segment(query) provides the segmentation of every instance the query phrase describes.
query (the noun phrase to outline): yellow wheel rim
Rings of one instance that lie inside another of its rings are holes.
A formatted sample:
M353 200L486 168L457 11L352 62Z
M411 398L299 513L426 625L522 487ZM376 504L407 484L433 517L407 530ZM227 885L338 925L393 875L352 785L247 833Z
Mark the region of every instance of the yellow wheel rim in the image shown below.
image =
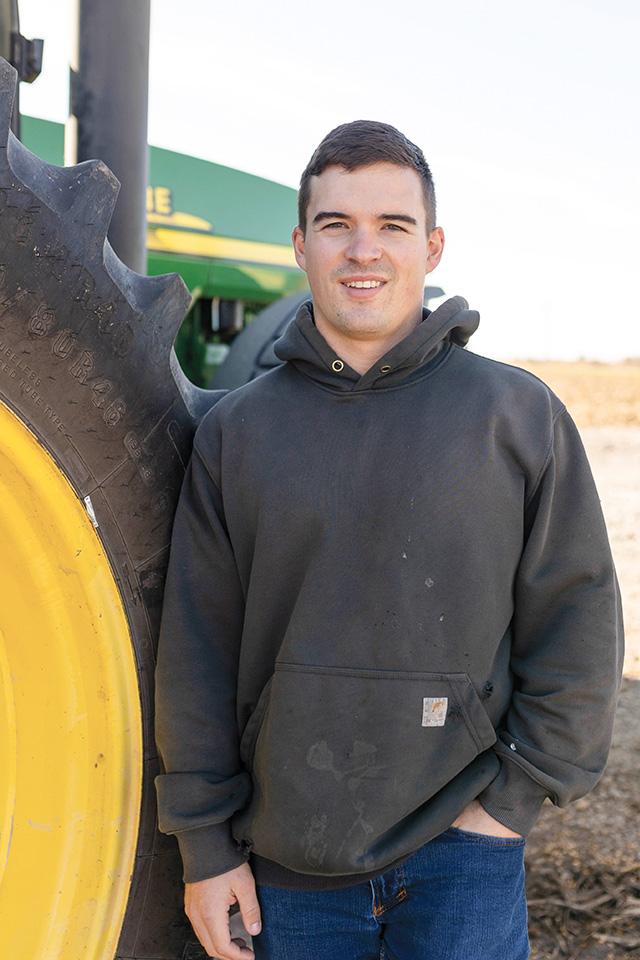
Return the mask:
M110 565L83 504L46 451L17 417L0 403L0 741L0 764L3 786L0 792L0 956L44 960L108 960L114 956L128 897L137 834L142 778L142 734L136 671L126 617Z

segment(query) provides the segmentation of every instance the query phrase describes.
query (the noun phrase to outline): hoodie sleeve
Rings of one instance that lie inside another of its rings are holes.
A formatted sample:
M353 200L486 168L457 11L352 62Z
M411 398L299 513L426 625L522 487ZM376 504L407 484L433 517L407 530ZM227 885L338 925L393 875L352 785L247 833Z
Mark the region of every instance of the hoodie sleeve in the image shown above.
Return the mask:
M587 793L600 779L608 754L623 661L622 616L618 587L598 495L578 432L564 408L556 418L552 448L545 468L525 511L525 546L516 579L511 667L514 677L514 695L495 748L502 765L497 776L478 798L486 811L503 824L524 836L531 830L545 796L561 807Z
M185 883L220 875L248 859L232 838L229 823L230 816L247 802L251 790L250 778L240 763L235 699L239 649L245 602L226 528L220 492L196 446L185 477L174 524L159 645L156 678L156 740L165 772L156 778L160 830L177 836L183 861Z

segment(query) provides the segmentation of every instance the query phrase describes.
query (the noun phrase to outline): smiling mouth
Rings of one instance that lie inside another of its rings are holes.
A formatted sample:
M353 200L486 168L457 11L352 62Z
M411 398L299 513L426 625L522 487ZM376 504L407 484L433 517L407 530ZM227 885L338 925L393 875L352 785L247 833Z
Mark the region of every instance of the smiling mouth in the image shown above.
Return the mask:
M387 281L371 280L364 281L343 281L343 285L352 288L361 289L365 289L376 288L381 286Z

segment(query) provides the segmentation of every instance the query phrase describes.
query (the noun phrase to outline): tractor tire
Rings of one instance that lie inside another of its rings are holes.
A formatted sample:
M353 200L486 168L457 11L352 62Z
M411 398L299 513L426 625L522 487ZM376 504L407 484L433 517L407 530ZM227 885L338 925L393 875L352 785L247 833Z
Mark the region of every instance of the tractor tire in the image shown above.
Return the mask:
M0 766L10 774L0 799L0 956L36 960L172 960L205 957L183 913L181 867L176 843L157 832L154 781L158 766L152 723L154 655L173 515L196 424L222 393L197 389L183 376L171 347L191 297L178 275L150 278L135 275L116 258L105 237L120 184L102 162L92 160L69 169L48 165L27 151L8 131L16 83L15 70L0 61L0 561L3 595L0 617Z

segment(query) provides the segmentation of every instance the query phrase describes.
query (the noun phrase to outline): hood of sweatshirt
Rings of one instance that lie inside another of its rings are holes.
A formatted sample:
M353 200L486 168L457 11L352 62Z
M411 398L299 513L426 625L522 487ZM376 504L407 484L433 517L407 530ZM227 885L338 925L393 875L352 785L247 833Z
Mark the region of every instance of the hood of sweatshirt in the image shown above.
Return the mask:
M422 374L426 365L431 363L448 342L464 347L479 325L479 312L468 309L468 303L459 295L448 300L434 311L424 308L423 321L403 340L394 346L363 375L352 369L330 346L315 326L312 300L303 303L282 337L274 345L274 353L281 361L290 361L306 376L340 391L351 392L395 386Z

